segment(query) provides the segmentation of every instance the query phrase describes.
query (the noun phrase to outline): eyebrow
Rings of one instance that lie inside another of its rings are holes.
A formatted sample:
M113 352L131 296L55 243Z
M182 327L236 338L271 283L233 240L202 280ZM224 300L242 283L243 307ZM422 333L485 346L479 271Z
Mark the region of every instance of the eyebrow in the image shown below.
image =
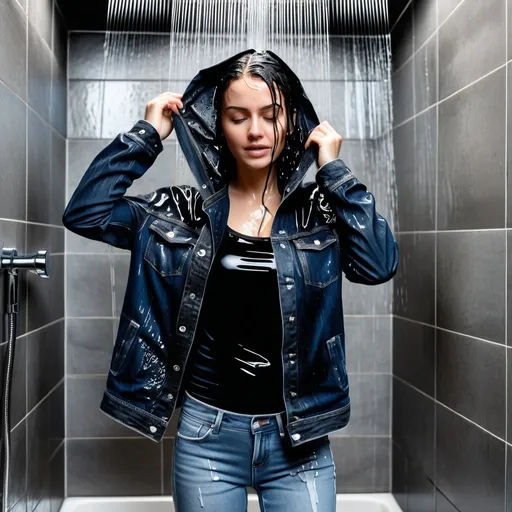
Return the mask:
M225 109L226 111L230 109L243 111L245 112L250 110L244 107L234 106L230 106ZM267 110L271 108L275 105L278 108L282 108L282 106L280 104L276 103L275 104L271 104L263 107L260 109L260 111Z

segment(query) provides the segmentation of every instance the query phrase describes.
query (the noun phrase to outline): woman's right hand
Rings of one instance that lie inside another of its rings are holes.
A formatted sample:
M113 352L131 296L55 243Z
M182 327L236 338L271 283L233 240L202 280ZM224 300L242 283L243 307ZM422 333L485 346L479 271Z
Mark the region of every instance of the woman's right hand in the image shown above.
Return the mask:
M172 113L179 115L178 108L184 108L181 99L184 94L168 92L165 92L148 102L146 106L144 119L151 124L158 132L162 141L170 135L173 129Z

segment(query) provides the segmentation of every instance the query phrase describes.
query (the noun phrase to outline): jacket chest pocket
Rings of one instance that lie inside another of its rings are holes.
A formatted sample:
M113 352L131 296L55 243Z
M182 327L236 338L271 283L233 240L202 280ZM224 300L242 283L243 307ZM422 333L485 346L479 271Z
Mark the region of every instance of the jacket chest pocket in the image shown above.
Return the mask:
M293 240L303 272L306 284L319 287L325 287L334 281L339 278L341 265L339 253L339 249L336 235L330 230L323 230Z
M149 227L150 234L144 256L144 260L156 271L163 277L176 276L181 276L184 271L186 262L198 238L197 236L177 226L156 219Z

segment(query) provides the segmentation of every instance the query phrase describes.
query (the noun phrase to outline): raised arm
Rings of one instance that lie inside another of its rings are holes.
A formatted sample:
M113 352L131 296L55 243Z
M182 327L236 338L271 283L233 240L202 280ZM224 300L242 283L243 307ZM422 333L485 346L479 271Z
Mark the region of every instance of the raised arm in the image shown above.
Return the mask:
M150 123L141 120L128 132L120 134L96 156L85 173L67 205L62 220L65 227L75 233L91 239L105 242L124 249L131 249L133 236L142 220L142 213L138 207L127 198L123 197L134 180L141 177L149 168L163 148L159 135Z
M342 269L349 281L370 285L382 284L392 278L397 270L399 258L398 246L385 219L376 211L375 198L357 178L338 156L342 145L342 138L327 121L323 121L311 131L305 145L306 149L312 142L318 145L318 162L319 169L316 175L316 181L321 192L323 192L336 217L336 230L340 238L342 262Z
M140 178L151 166L163 148L162 141L169 136L173 128L172 113L179 114L178 107L182 108L181 94L166 92L147 103L145 114L145 119L140 121L128 132L120 134L104 149L96 157L90 165L72 196L64 212L62 221L66 228L84 237L104 242L125 249L130 249L136 232L143 223L144 213L134 200L124 196L126 191L135 179Z
M386 220L377 212L374 197L354 175L341 159L335 159L322 166L316 176L316 181L336 215L336 230L340 239L343 271L350 281L370 285L382 284L392 278L396 274L399 258L399 252L397 244Z

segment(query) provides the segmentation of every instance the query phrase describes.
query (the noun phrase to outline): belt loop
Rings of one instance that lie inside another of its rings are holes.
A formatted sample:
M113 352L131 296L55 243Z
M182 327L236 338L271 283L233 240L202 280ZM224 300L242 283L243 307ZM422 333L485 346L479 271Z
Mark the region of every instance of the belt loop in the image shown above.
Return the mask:
M214 434L218 434L219 432L224 413L222 410L218 410L220 411L217 411L217 415L214 423L212 427L213 427L212 433Z
M285 433L282 418L281 413L280 413L276 415L276 419L279 427L280 437L283 438L285 437Z

